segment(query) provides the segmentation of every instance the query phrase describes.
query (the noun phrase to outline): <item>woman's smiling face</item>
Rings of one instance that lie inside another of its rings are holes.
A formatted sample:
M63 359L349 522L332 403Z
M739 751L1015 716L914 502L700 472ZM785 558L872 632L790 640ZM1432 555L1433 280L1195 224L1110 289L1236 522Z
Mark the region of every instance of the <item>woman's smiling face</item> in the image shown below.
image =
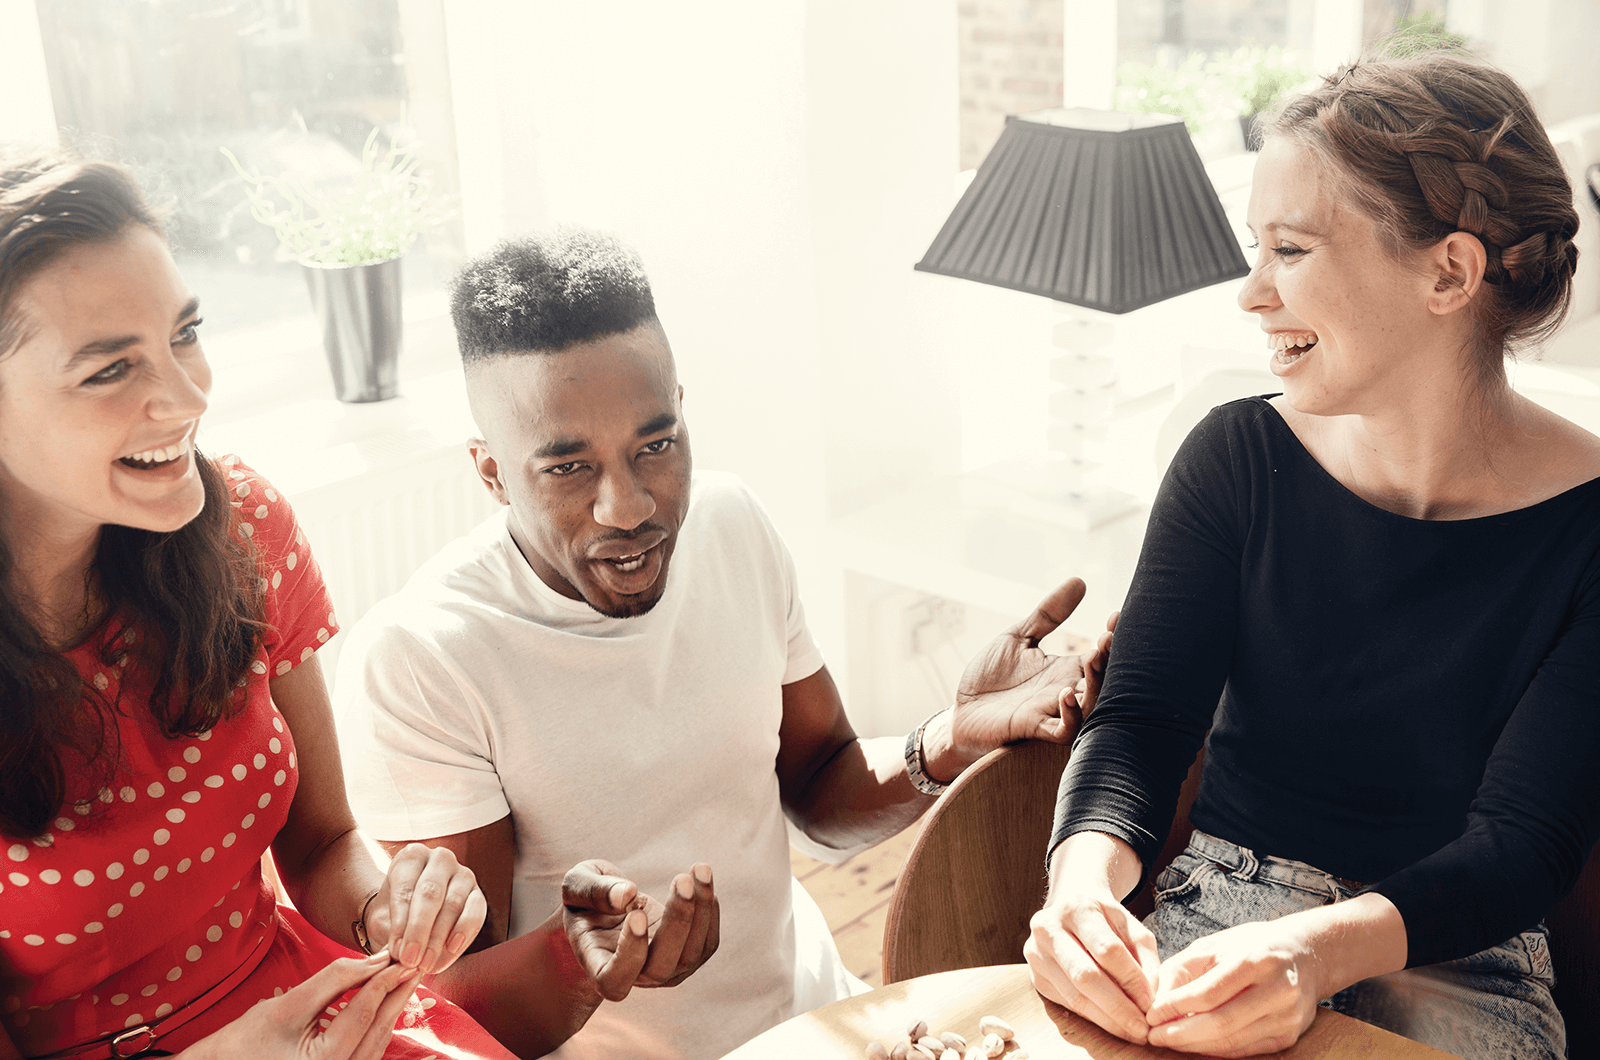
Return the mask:
M182 281L162 237L137 223L109 241L75 246L63 252L19 287L7 312L21 323L21 343L0 357L0 488L9 532L78 539L109 523L162 532L178 529L200 513L205 494L194 464L193 441L212 378L197 337L197 303Z
M1437 317L1426 308L1433 284L1425 268L1396 261L1379 240L1374 224L1333 184L1316 154L1283 136L1269 140L1258 160L1248 208L1248 223L1257 240L1257 260L1238 297L1241 308L1259 315L1272 353L1271 370L1281 379L1288 402L1299 411L1316 415L1371 414L1406 398L1406 384L1417 354L1436 338Z

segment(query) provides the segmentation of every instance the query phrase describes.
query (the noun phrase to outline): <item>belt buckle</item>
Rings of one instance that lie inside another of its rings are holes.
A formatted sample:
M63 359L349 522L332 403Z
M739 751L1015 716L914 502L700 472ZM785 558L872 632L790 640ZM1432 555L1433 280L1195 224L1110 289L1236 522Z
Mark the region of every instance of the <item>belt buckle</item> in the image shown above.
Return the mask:
M110 1057L120 1060L136 1057L153 1048L157 1039L156 1033L150 1025L141 1025L123 1032L112 1039L109 1048ZM124 1046L131 1042L135 1042L141 1036L145 1037L142 1043L137 1044L131 1051L124 1052Z

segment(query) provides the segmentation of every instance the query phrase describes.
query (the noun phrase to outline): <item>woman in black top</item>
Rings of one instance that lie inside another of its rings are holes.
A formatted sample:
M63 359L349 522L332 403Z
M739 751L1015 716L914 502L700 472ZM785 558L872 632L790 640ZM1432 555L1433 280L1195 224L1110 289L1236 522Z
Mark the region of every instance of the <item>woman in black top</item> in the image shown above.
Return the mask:
M1575 882L1600 829L1600 571L1600 439L1511 391L1503 358L1555 329L1569 302L1577 221L1570 186L1525 94L1503 73L1456 55L1360 63L1286 105L1270 126L1248 208L1259 257L1238 301L1260 317L1283 394L1219 407L1190 435L1163 483L1099 696L1061 785L1046 904L1025 950L1039 991L1129 1040L1227 1056L1276 1051L1294 1042L1322 1003L1465 1056L1563 1056L1540 918ZM1168 833L1181 780L1209 730L1194 844L1157 883L1158 911L1142 926L1122 908Z

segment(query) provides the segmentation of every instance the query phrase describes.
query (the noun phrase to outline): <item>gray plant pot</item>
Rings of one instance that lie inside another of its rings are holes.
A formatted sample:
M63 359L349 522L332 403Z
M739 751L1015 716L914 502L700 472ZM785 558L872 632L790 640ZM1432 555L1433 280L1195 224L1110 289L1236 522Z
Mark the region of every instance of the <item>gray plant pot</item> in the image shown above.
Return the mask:
M363 265L329 265L301 262L315 312L319 318L336 396L341 402L356 403L380 401L398 396L397 365L402 333L401 290L401 258Z

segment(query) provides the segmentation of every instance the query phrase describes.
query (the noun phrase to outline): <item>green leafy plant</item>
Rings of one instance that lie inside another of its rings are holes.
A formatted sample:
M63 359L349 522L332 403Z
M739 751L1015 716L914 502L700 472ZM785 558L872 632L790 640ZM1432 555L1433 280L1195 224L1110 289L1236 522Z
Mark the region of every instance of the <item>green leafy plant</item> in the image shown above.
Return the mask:
M1242 117L1248 117L1266 110L1310 78L1312 73L1309 63L1298 53L1274 45L1269 47L1245 46L1228 53L1219 53L1207 67L1236 99L1237 113Z
M1206 55L1194 51L1175 68L1130 61L1120 64L1117 73L1117 106L1123 110L1169 114L1183 119L1191 135L1199 132L1215 110L1214 87L1205 70Z
M305 263L351 265L367 264L392 259L404 253L420 233L448 216L437 204L430 202L430 181L417 171L416 144L401 145L392 137L386 150L378 145L379 130L375 127L364 143L358 171L348 187L332 190L314 188L292 175L269 176L247 169L227 147L220 148L246 183L246 191L253 219L273 229L285 251Z
M1444 16L1431 12L1398 18L1394 31L1380 45L1384 54L1398 58L1404 58L1434 50L1469 52L1474 50L1473 41L1465 35L1449 32Z

